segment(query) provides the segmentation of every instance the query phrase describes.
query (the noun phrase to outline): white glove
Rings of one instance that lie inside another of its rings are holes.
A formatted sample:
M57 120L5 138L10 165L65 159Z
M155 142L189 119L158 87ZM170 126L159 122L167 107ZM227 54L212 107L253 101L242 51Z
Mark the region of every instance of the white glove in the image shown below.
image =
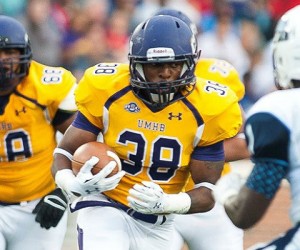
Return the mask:
M129 191L129 195L127 198L130 207L139 212L146 214L159 214L178 213L180 214L187 213L191 205L191 200L190 196L186 193L172 194L168 194L164 193L160 186L154 182L143 181L142 184L135 184Z
M73 194L77 196L85 196L91 194L95 194L114 189L118 184L121 179L125 174L125 171L121 171L114 175L108 178L106 178L113 170L116 166L116 162L114 161L109 162L100 172L95 175L92 174L91 170L95 164L96 165L99 160L98 158L93 156L93 157L84 163L76 177L75 177L71 169L67 169L61 170L56 173L55 180L58 186L60 187L70 194Z
M213 191L213 194L215 201L223 205L229 198L238 194L240 189L244 184L247 180L239 174L235 172L234 172L227 174L219 179L217 182Z

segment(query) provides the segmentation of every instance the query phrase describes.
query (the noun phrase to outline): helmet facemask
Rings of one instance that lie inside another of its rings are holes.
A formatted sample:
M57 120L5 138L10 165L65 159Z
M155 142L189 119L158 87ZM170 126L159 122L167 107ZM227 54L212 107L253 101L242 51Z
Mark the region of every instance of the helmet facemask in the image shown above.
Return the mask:
M17 58L10 58L3 60L0 59L0 89L3 88L8 85L11 84L12 80L16 80L20 81L23 77L27 75L28 71L28 63L30 59L29 57L28 59L28 55L22 55Z
M148 63L135 63L130 62L130 67L133 72L132 75L135 75L137 77L131 79L131 84L133 88L134 93L147 104L156 108L157 109L161 109L172 103L185 97L191 93L194 88L195 82L195 76L190 72L193 72L193 65L188 65L187 62L183 62L183 64L180 76L177 80L171 81L150 82L146 78L144 73L143 66Z
M20 51L20 55L16 56L12 55L11 58L8 52L4 59L0 59L0 92L2 92L21 82L22 78L28 74L29 69L32 56L31 45L26 31L22 24L16 20L10 17L0 15L0 50L4 51L8 51L13 49Z

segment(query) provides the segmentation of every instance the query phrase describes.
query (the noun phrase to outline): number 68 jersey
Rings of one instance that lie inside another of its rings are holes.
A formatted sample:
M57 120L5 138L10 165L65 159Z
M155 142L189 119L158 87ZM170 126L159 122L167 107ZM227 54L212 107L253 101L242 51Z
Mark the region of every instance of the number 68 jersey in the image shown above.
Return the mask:
M29 201L43 196L53 190L55 185L51 172L51 168L53 156L53 151L56 146L55 131L51 123L59 106L76 84L76 78L69 72L62 68L54 67L47 67L32 60L30 67L29 73L16 88L16 89L9 97L8 103L2 107L5 111L0 114L0 201L12 203L24 201ZM75 111L76 107L75 102L70 105L70 110Z
M122 161L122 168L127 172L115 190L104 193L111 198L127 205L127 199L128 191L135 183L139 183L144 180L156 182L163 188L166 193L179 193L185 184L189 174L188 165L195 147L205 147L216 143L233 136L238 132L242 123L241 111L235 94L226 86L206 80L198 78L195 89L189 96L168 106L161 110L153 111L138 98L134 94L131 90L129 69L128 65L118 64L100 64L88 69L79 83L75 93L78 110L96 127L103 132L103 141L115 150Z

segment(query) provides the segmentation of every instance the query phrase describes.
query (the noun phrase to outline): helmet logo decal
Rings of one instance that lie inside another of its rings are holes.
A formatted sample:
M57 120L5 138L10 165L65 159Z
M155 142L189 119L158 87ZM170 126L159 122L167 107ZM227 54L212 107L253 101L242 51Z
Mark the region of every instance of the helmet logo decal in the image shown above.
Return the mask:
M8 43L9 42L9 38L8 37L4 37L0 36L0 46L5 46L7 42Z
M147 56L148 60L153 60L157 59L157 57L161 58L165 58L163 57L170 59L175 58L175 54L173 49L171 48L158 47L156 48L151 48L147 50Z

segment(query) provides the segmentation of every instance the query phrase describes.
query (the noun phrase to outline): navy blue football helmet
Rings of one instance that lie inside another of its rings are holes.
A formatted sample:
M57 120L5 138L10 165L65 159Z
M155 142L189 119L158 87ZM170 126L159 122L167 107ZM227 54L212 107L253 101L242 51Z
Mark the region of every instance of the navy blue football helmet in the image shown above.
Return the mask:
M191 29L193 33L194 33L196 37L198 34L197 26L191 20L187 15L182 12L182 11L169 8L161 8L157 13L156 11L155 16L160 15L167 15L179 18L181 20L187 24Z
M154 109L161 109L176 101L184 98L193 91L195 84L195 77L194 72L197 59L196 47L197 43L196 38L189 27L182 21L178 18L166 15L154 16L137 26L132 35L130 41L130 48L128 57L130 65L131 84L134 94L145 103ZM174 81L152 82L147 81L144 74L143 65L156 63L171 63L174 62L183 62L183 67L179 79Z
M13 18L4 15L0 15L0 50L11 49L19 49L21 53L18 64L19 66L17 72L13 72L13 66L16 60L10 59L0 60L0 88L2 88L9 84L11 80L16 78L20 79L28 74L28 72L32 56L32 53L29 39L26 31L22 24Z

